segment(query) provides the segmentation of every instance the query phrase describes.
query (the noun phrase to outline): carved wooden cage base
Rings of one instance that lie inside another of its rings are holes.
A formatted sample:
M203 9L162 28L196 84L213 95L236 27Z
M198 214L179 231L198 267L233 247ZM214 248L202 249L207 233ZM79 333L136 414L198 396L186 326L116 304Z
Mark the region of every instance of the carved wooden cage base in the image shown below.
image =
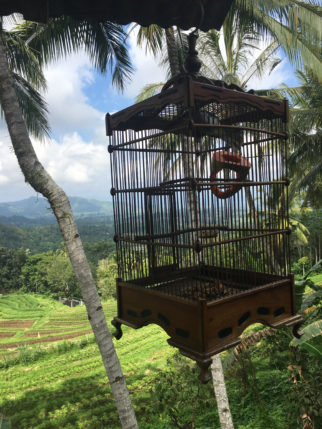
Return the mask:
M246 327L257 322L273 327L297 325L303 318L296 314L292 277L288 277L238 270L205 266L186 270L178 270L158 278L144 278L133 281L117 281L118 315L113 319L113 324L117 329L116 337L120 338L122 334L120 328L122 323L136 329L151 323L159 324L170 336L168 343L177 348L185 355L195 360L202 369L200 379L205 382L209 379L208 369L213 355L240 343L240 336Z

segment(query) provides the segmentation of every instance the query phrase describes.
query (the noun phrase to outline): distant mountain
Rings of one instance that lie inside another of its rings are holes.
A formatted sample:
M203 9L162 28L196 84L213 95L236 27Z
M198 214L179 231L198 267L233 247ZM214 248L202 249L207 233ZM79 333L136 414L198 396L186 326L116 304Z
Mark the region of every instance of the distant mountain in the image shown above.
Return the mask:
M42 225L54 222L55 219L48 202L45 198L30 197L30 198L14 202L0 203L0 223L7 225L31 226L35 224ZM78 218L99 217L112 215L112 202L106 202L78 197L70 197L71 204L75 217Z
M59 248L63 240L58 225L49 205L48 201L44 198L38 198L33 197L19 201L4 203L0 203L0 246L16 249L21 248L29 249L31 253L38 253ZM112 240L114 233L113 220L112 203L78 197L71 197L70 200L72 207L83 243L92 244L103 241L114 248L114 244Z

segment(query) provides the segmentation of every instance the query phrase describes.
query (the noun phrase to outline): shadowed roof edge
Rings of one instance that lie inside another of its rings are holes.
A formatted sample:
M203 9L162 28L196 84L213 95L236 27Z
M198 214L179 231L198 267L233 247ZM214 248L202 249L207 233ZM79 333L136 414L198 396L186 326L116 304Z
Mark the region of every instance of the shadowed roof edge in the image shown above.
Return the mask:
M203 31L207 31L212 28L220 29L233 0L111 0L27 0L2 0L0 6L0 15L2 16L14 13L21 13L26 20L44 22L51 18L67 15L77 19L93 19L101 21L105 20L115 22L124 25L132 22L136 22L144 26L155 24L165 28L175 25L186 30L192 27L196 27Z

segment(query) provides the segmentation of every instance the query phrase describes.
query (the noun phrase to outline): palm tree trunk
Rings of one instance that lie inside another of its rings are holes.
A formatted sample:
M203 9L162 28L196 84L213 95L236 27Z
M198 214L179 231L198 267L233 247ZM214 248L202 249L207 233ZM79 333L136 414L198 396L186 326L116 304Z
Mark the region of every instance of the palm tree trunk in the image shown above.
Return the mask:
M212 361L211 370L214 388L218 408L219 420L220 418L221 429L234 429L232 418L230 411L224 376L220 354L218 354L212 357Z
M189 189L186 193L187 204L189 212L191 228L196 229L201 226L200 223L201 216L200 215L200 208L198 198L198 193L196 189ZM192 180L195 179L195 175L193 161L193 154L183 154L182 157L183 169L184 177ZM190 146L194 143L187 138L189 137L183 136L183 142L182 149L185 151L189 150L189 143ZM198 235L197 231L191 232L191 243L196 244L198 240ZM198 254L193 250L192 253L192 258L196 266L199 260Z
M225 386L224 375L220 355L213 356L212 374L213 382L221 425L221 429L233 429L232 419L230 411L228 399ZM200 214L197 191L192 189L187 191L187 202L189 210L191 226L193 228L200 226ZM177 53L175 46L175 41L172 29L165 30L166 34L167 46L171 72L172 77L173 77L180 72ZM183 154L182 160L184 177L194 179L194 171L193 156L190 154ZM183 136L182 147L184 150L188 150L192 142L188 142L188 137ZM196 233L192 233L192 239L194 243L198 238ZM198 263L198 258L194 250L193 253L194 262ZM203 255L201 253L200 258L202 259Z
M102 358L115 400L122 428L133 429L138 427L126 384L108 327L89 265L86 258L68 198L63 190L57 185L38 160L27 131L18 102L9 68L3 43L0 36L0 100L10 135L13 147L26 182L30 184L35 190L47 198L56 217L76 276L78 280L89 318Z

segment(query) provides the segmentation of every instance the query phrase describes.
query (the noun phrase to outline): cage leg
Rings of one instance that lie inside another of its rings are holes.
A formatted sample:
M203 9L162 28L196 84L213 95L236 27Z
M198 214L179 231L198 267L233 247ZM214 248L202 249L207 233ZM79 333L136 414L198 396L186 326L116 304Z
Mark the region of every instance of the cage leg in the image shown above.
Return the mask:
M113 335L117 340L121 339L121 338L123 334L121 326L122 324L114 319L111 322L111 324L115 327L116 331L113 334Z
M293 334L296 338L302 338L300 337L304 334L303 333L301 330L300 332L300 328L302 324L302 322L301 322L299 323L298 323L294 325L292 330Z
M209 367L211 363L211 360L206 360L208 361L197 361L197 363L200 369L200 373L198 377L201 382L205 384L206 383L211 379L211 376L209 371Z

